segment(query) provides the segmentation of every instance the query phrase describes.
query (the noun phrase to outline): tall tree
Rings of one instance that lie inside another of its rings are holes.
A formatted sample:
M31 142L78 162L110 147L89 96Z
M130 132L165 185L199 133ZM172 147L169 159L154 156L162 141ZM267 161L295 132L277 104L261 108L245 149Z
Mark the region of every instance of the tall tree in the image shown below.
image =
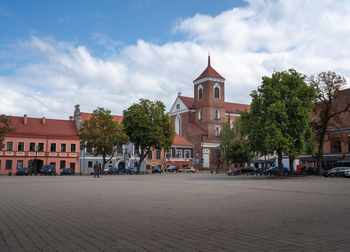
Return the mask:
M133 104L127 109L123 111L123 125L126 133L129 137L131 142L134 144L136 152L137 152L140 158L138 165L138 173L140 172L141 164L151 150L154 149L160 150L163 148L167 151L169 150L173 142L174 132L169 115L165 111L165 105L160 101L153 102L146 99L140 99L139 103Z
M114 122L110 110L102 108L98 108L94 110L92 115L90 119L85 121L84 122L80 131L81 144L81 148L91 148L93 153L95 156L102 155L103 160L102 171L104 168L106 163L108 163L113 157L117 150L117 145L122 145L128 143L128 136L124 132L121 126L118 122Z
M310 83L314 85L316 90L317 96L315 107L311 121L313 127L315 132L318 143L317 154L317 169L319 174L322 175L322 166L323 150L325 138L329 129L339 127L342 114L350 111L350 97L345 94L342 90L346 84L346 79L334 72L329 71L320 73L316 76L310 76Z
M11 119L8 117L4 115L0 115L0 151L4 146L4 139L6 134L15 130L11 126Z
M279 175L283 175L283 167L282 160L283 154L288 155L292 161L296 155L307 150L311 145L309 117L313 107L313 102L315 98L315 91L312 85L308 85L305 81L305 76L297 72L293 69L282 72L274 72L271 77L262 77L262 84L257 90L252 92L252 101L249 114L247 111L241 113L242 127L242 134L247 135L253 151L261 155L272 154L277 153L278 159Z

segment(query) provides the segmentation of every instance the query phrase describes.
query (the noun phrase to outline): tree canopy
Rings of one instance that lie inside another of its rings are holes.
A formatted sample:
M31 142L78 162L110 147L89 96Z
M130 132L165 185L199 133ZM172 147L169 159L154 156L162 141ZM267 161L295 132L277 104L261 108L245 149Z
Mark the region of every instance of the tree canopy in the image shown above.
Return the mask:
M286 154L293 160L295 155L312 149L312 143L313 139L309 121L310 115L312 111L315 97L315 91L313 85L308 85L305 81L305 76L292 69L287 71L279 72L274 72L271 77L264 76L262 79L262 85L256 90L251 93L252 101L249 114L247 111L241 113L242 125L241 133L248 136L250 145L253 151L261 155L272 154L277 153L278 157L279 174L282 175L283 168L282 161L282 155Z
M0 115L0 151L4 146L4 139L6 134L14 130L15 129L11 127L11 122L10 118L4 115Z
M153 149L161 150L163 148L168 151L173 143L174 132L170 118L167 112L165 114L165 105L160 101L151 101L147 99L140 99L139 103L136 103L132 105L127 109L123 111L123 124L126 134L129 136L130 140L134 145L136 150L140 157L140 160L138 164L138 172L140 172L140 167L147 154Z
M81 148L86 148L92 149L92 153L96 156L101 154L103 157L103 164L102 169L104 169L106 163L110 161L113 157L116 152L118 145L122 145L128 143L128 136L124 132L121 125L117 122L113 121L113 117L110 113L110 110L102 108L98 108L94 110L90 119L85 121L84 122L80 131L81 144Z

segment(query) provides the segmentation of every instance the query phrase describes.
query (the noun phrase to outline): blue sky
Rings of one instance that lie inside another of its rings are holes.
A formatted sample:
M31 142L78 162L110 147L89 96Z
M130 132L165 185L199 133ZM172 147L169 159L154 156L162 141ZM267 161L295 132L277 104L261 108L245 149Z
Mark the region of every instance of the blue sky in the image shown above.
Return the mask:
M62 1L15 1L1 0L0 5L0 113L15 115L27 114L34 117L67 118L71 115L75 104L80 104L82 112L90 112L97 107L106 107L119 116L128 106L142 98L158 99L164 102L169 110L179 90L186 96L193 96L193 82L206 67L208 51L210 52L212 65L225 79L225 101L249 104L251 92L260 85L262 76L291 68L308 75L330 70L350 78L350 2L345 0L323 0L315 1L291 0L237 1L233 0L203 1L180 0L176 1L86 1L80 0Z

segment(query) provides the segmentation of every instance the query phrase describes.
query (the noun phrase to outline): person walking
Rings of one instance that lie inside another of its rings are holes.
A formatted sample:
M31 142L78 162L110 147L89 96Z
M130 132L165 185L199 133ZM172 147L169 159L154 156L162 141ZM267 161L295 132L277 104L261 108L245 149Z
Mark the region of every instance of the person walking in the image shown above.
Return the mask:
M97 178L95 177L99 178L100 168L99 163L98 165L98 161L97 160L94 166L94 177Z

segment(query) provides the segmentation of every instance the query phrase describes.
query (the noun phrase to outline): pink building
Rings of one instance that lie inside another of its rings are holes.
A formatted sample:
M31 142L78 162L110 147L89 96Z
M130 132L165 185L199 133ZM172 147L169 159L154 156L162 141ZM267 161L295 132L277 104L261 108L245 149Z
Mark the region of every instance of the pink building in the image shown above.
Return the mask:
M40 172L43 165L53 164L58 174L62 168L71 168L75 170L75 173L79 173L79 156L80 144L78 132L74 121L68 120L61 120L41 118L28 118L26 114L24 117L18 117L10 116L12 127L16 129L5 136L4 147L0 152L0 174L9 174L9 172L15 173L19 167L29 167L34 172Z

